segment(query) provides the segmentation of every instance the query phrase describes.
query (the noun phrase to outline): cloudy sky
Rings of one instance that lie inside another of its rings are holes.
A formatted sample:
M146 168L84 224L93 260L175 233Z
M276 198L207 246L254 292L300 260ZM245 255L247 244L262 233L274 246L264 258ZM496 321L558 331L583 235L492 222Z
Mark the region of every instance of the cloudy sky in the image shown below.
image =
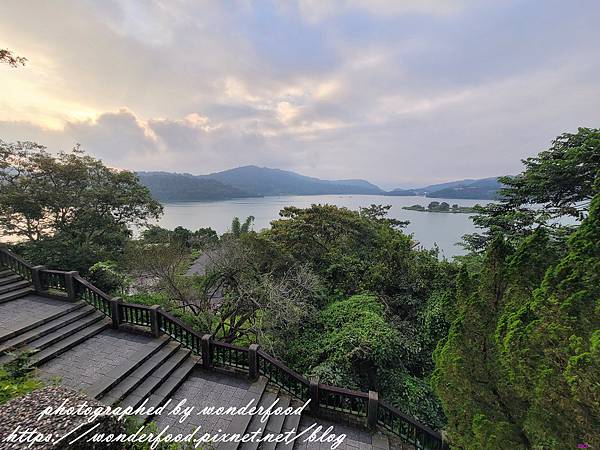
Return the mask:
M77 143L112 166L141 170L165 170L201 174L247 164L276 167L325 178L364 178L387 187L418 185L461 178L471 178L518 172L521 158L535 154L559 134L581 126L600 127L600 3L596 0L288 0L259 1L139 0L66 1L2 0L0 7L0 48L8 48L30 60L23 69L0 65L0 140L36 140L53 150L68 149Z

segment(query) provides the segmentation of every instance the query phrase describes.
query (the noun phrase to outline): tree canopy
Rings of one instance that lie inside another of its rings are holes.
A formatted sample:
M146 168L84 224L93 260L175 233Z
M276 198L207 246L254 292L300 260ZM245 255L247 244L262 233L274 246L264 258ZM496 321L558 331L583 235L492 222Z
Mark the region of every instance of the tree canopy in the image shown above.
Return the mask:
M52 254L63 264L62 268L83 267L72 259L76 258L85 267L86 252L93 254L104 249L119 247L129 234L128 227L141 226L162 215L162 206L151 197L147 188L141 185L134 173L107 167L102 162L87 155L77 147L70 153L51 154L41 145L31 142L6 143L0 140L0 228L5 234L25 241L24 248L35 249L28 254L36 261L53 264L46 259ZM97 261L91 258L90 265ZM58 257L61 252L66 257Z
M467 247L475 250L482 250L493 234L499 232L511 239L523 238L539 227L551 228L555 236L564 236L573 231L573 227L555 219L568 217L580 220L586 217L594 194L593 185L600 167L600 129L580 128L577 133L564 133L555 139L549 149L541 152L537 155L523 160L524 170L519 175L500 177L499 181L505 185L499 192L500 202L477 207L478 214L474 220L476 225L486 230L483 234L475 234L466 236Z
M442 340L435 353L436 368L432 381L442 401L448 421L447 430L454 448L463 449L545 449L594 448L600 445L600 375L600 179L598 130L580 129L576 135L566 134L557 139L550 150L526 161L523 173L504 182L508 185L503 203L485 208L479 222L487 226L487 234L480 242L485 249L483 257L473 256L465 260L458 277L454 318L447 337ZM583 219L580 225L567 228L549 222L564 215Z

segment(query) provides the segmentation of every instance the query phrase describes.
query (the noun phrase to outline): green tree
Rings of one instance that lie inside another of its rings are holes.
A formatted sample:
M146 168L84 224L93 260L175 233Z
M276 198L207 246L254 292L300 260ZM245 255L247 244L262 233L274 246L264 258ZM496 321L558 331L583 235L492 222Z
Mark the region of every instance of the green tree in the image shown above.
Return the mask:
M241 223L239 217L234 217L230 229L230 234L234 237L239 237L243 234L247 234L250 230L255 219L254 216L248 216L244 222L245 223Z
M500 202L476 207L478 214L474 220L475 224L486 231L465 236L465 247L478 251L482 250L494 234L500 232L510 239L518 240L530 234L539 226L549 227L557 237L564 238L573 231L574 227L562 225L554 219L567 217L582 219L586 217L594 193L593 186L596 175L600 169L600 129L580 128L577 133L565 133L555 139L549 149L541 152L536 156L523 160L524 169L519 175L500 177L499 181L505 185L499 192Z
M285 341L292 328L298 327L311 313L322 295L321 281L307 266L288 264L278 265L276 261L281 258L271 244L254 233L245 233L238 239L224 239L215 251L211 252L205 280L206 293L219 291L223 297L217 307L214 334L229 342L242 338L247 341L260 343L273 353L278 354L279 350L285 347Z
M42 145L30 142L7 143L0 140L0 228L5 234L14 236L26 242L20 248L32 262L86 271L89 266L99 260L115 259L130 234L128 227L145 225L150 219L157 219L163 211L161 205L151 198L149 191L140 184L135 174L131 172L112 169L76 148L71 153L49 154Z
M569 240L567 254L549 231L541 227L520 242L515 251L500 234L491 244L486 253L484 268L471 276L465 268L460 272L457 299L457 316L453 322L448 337L436 352L436 369L433 380L448 418L448 431L455 448L468 449L570 449L584 442L594 447L600 444L597 431L600 426L600 369L600 289L600 194L593 200L589 216Z
M203 227L205 228L200 228L192 233L190 241L192 248L197 249L203 250L215 245L219 242L219 237L216 231L209 227Z

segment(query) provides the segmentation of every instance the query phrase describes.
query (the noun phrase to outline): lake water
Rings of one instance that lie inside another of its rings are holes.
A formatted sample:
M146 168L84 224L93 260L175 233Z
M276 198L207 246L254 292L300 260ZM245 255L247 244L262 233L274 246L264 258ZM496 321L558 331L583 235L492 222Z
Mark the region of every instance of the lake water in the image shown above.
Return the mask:
M279 217L278 213L284 206L308 207L312 204L332 204L354 210L374 204L391 205L390 217L411 221L405 230L409 233L425 248L432 248L436 243L444 257L449 258L466 253L461 247L455 245L465 233L472 233L475 229L469 214L457 214L433 213L403 210L402 207L417 204L427 206L432 200L465 206L488 203L484 200L434 199L419 197L393 197L374 195L324 195L320 196L287 196L239 199L211 202L170 203L164 205L164 215L159 222L160 226L171 229L180 226L193 230L203 227L211 227L221 234L229 229L233 217L238 216L242 221L249 215L255 216L254 229L258 231L269 226L271 221Z

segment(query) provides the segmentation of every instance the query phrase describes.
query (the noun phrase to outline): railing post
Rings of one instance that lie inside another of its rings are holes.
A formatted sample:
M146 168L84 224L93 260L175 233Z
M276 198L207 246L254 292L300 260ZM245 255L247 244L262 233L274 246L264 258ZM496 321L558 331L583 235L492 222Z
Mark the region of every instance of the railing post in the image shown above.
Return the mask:
M378 409L379 403L378 393L374 391L369 391L368 396L367 420L368 427L375 428L377 424Z
M45 266L41 265L37 265L39 266L34 266L31 271L32 275L32 283L36 293L38 293L38 294L42 292L42 287L40 274L41 270L45 269Z
M258 379L259 375L258 358L258 354L259 344L251 344L249 347L248 358L249 356L249 379L253 381Z
M161 333L160 327L158 310L160 309L160 305L154 305L150 307L150 313L151 331L153 336L155 337L159 337Z
M309 392L310 396L310 410L313 414L317 414L319 410L319 377L311 377L310 380Z
M121 320L120 314L120 310L119 306L122 302L122 298L118 297L117 297L110 299L111 312L112 324L112 328L117 329L119 328Z
M212 363L211 358L210 347L212 338L212 334L206 334L202 336L201 343L202 360L202 364L204 368L208 369L212 368Z
M65 288L68 298L69 301L75 301L76 299L76 291L74 281L74 277L79 273L76 271L65 272Z

